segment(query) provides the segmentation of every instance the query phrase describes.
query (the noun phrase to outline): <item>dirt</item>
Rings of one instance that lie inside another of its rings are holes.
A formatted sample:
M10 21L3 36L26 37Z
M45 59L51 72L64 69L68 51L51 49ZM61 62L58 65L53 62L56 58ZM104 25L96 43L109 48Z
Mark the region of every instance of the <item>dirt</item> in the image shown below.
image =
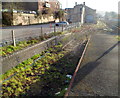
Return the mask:
M84 45L81 46L81 44L83 40L73 39L73 41L64 48L63 51L66 53L65 56L55 63L51 65L52 68L52 66L56 68L55 70L51 69L51 70L45 72L44 76L40 77L40 80L42 81L35 82L37 83L31 85L30 90L28 91L26 96L55 96L55 93L59 92L68 87L68 86L70 82L70 79L66 84L65 79L66 81L66 75L73 75L74 72L76 68L78 62L82 54L84 47ZM54 74L59 74L55 76L58 78L52 78L56 75ZM51 74L51 77L49 77L48 72ZM64 92L63 95L61 96L64 96Z

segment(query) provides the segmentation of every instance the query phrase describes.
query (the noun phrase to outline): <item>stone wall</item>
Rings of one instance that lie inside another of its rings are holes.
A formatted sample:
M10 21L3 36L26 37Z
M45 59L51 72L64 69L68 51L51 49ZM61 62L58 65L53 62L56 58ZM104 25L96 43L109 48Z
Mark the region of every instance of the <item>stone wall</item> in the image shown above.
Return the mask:
M32 14L18 13L13 13L13 25L27 25L31 24L44 23L56 21L55 20L53 16L48 16L44 17L46 16L39 18L36 16L38 15ZM57 19L57 21L58 21L58 20Z

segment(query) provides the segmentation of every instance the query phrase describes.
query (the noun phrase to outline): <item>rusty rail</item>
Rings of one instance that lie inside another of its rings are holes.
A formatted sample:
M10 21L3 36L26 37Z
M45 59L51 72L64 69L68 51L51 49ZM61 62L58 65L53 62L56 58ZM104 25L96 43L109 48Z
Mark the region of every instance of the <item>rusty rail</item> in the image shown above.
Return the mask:
M80 67L84 57L86 51L90 40L91 39L91 35L90 38L88 40L83 52L81 57L79 61L75 71L71 80L68 88L66 94L65 92L64 98L68 98L67 97L71 89L73 83L76 75Z

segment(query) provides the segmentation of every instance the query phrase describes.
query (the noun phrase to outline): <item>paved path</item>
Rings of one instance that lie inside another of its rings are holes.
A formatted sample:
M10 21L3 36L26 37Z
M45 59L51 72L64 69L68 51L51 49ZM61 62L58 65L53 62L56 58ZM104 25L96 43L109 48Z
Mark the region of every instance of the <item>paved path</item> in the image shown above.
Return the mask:
M82 64L81 67L78 72L74 82L72 86L72 88L69 94L69 96L118 96L118 43L114 36L115 35L113 35L109 33L105 33L99 32L96 34L92 35L90 43L87 50Z

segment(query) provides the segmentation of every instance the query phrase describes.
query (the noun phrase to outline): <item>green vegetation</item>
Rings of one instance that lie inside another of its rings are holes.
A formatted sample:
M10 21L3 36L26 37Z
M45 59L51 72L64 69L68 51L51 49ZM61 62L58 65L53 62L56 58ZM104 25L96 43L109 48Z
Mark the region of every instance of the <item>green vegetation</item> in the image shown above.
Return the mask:
M13 25L13 17L11 13L6 12L2 12L2 25L5 26L9 26Z
M119 42L120 40L120 36L116 36L116 37L118 40Z
M19 96L17 97L35 96L39 95L42 96L64 96L70 82L71 78L67 77L67 75L71 75L73 74L76 67L75 65L77 65L79 57L79 52L81 52L82 51L77 51L77 53L73 52L75 53L70 52L70 50L62 50L63 45L60 42L59 44L50 48L39 54L35 55L32 57L21 63L17 66L6 72L5 74L1 75L2 89L2 97L14 97ZM52 36L58 35L55 33L51 33L51 37ZM61 34L63 32L58 32L58 34ZM7 79L6 80L6 81L3 80ZM79 31L74 31L77 32ZM77 33L76 35L78 35ZM74 37L76 37L75 35ZM45 38L47 38L46 36Z
M14 45L3 46L5 47L0 47L0 56L6 56L13 53L14 52L22 49L29 46L39 42L39 40L37 39L31 39L33 40L25 41L21 41L17 43L16 47L12 46Z
M12 26L13 24L13 10L23 10L24 9L23 6L24 3L20 2L3 2L2 4L2 8L5 9L9 10L7 11L9 12L2 12L2 25L8 26Z
M40 39L32 39L28 41L21 41L17 43L16 47L12 46L14 45L3 46L5 47L0 47L0 56L4 56L3 57L13 53L16 51L18 51L24 48L35 44L41 41L45 40L54 36L60 35L65 33L63 32L53 32L48 35L41 36Z
M64 16L65 12L62 10L58 10L60 11L56 11L54 14L54 18L57 19L57 17L60 21L64 20Z
M46 95L50 96L51 95L55 95L56 92L61 91L60 95L64 94L66 90L65 89L68 85L69 81L70 81L66 75L67 73L61 69L65 67L63 66L59 66L60 68L54 64L66 54L66 52L64 51L60 51L62 47L62 43L61 45L60 43L54 47L50 48L49 49L45 51L40 54L35 55L31 58L21 63L17 66L13 68L4 74L2 76L2 80L6 79L11 76L12 76L11 79L7 80L2 83L2 91L3 97L7 97L7 96L11 97L20 96L27 96L40 94L41 95ZM43 57L35 62L33 61L41 56ZM65 83L66 79L68 82L68 83ZM11 75L15 74L16 72L16 75L14 76ZM31 65L32 63L32 66L28 66ZM40 92L38 91L43 90Z

